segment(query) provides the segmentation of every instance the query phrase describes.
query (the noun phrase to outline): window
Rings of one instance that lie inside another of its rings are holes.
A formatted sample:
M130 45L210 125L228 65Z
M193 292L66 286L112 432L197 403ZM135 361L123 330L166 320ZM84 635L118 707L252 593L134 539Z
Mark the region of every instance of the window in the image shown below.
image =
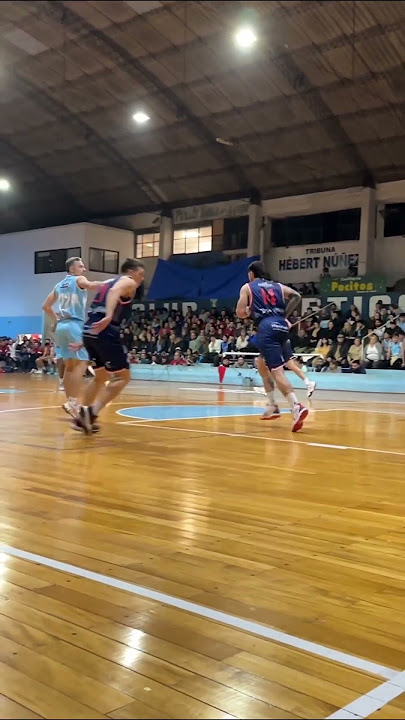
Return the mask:
M39 274L61 272L65 272L66 270L65 264L67 259L71 257L81 257L81 247L74 247L72 248L59 249L43 251L36 251L34 254L35 274Z
M330 244L342 241L353 241L359 239L360 231L360 209L350 209L333 212L279 219L272 221L272 244L277 247L328 243Z
M136 258L155 257L159 257L159 250L160 232L150 232L148 233L138 234L136 237Z
M384 229L384 236L389 237L405 235L405 203L398 203L394 204L388 204L385 206Z
M118 274L119 256L118 251L113 251L95 248L89 248L89 271L101 272L111 274Z
M187 228L176 230L174 231L173 254L195 253L212 251L212 225L211 225L194 228Z

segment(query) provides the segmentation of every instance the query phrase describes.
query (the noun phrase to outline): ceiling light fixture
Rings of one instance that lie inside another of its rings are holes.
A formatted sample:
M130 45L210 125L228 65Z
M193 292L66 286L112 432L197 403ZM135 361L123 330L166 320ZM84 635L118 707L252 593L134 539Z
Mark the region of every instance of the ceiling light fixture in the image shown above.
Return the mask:
M243 27L236 33L235 38L236 43L239 47L244 48L248 48L252 47L257 40L257 37L251 27Z
M11 186L10 182L5 178L0 178L0 191L2 192L6 192L10 190Z
M133 120L137 123L139 124L143 124L150 120L150 118L145 112L141 111L137 111L133 116Z

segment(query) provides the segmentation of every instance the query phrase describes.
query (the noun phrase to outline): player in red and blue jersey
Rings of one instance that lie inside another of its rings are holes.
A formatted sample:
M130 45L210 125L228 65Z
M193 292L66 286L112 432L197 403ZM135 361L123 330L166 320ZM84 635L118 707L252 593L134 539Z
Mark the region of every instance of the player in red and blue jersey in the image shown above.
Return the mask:
M126 259L121 268L121 275L106 282L96 296L90 308L88 318L84 326L83 342L95 371L95 377L86 388L76 427L83 428L87 434L98 430L96 419L101 409L121 392L130 380L130 373L128 361L120 340L120 329L122 321L131 315L132 302L138 288L144 281L144 264L137 259Z
M298 400L289 381L285 375L284 366L292 359L292 351L289 336L290 325L287 318L299 304L301 297L297 291L287 286L272 281L267 278L264 264L258 260L249 265L248 272L249 282L242 286L235 314L240 318L252 317L257 325L257 331L255 342L281 393L288 399L293 415L293 421L292 432L300 431L309 412Z

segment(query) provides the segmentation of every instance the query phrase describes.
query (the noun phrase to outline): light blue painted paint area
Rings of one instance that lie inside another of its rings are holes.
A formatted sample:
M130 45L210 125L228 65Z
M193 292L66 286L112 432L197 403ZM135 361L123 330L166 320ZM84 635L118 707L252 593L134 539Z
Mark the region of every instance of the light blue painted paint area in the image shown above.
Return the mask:
M233 385L246 387L261 386L262 382L256 369L246 369L240 370L233 368L227 368L222 384L219 380L218 369L206 363L191 367L179 366L131 365L131 373L132 379L161 381L193 384L197 383L217 385L219 387ZM369 370L366 375L355 375L348 373L341 373L337 374L309 372L307 376L316 382L319 390L333 390L363 392L390 393L405 393L405 370ZM287 376L294 389L303 389L303 383L293 372L286 372Z
M0 394L14 394L22 392L24 392L24 391L16 389L9 388L7 389L0 389Z
M133 419L139 419L153 421L182 420L229 417L259 415L263 414L263 407L248 406L210 405L199 406L195 405L183 406L177 405L167 406L145 406L125 408L117 411L118 414ZM289 413L289 410L283 409L281 412Z

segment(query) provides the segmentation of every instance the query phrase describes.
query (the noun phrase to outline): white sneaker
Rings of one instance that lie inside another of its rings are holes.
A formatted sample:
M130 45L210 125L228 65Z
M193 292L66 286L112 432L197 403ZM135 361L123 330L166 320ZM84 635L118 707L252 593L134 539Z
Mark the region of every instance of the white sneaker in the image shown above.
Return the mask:
M73 418L77 418L79 413L79 406L75 405L69 401L66 401L62 406L63 410Z
M59 383L59 391L64 391L64 386L63 381L62 379Z
M310 398L311 398L316 388L316 383L313 381L309 381L308 385L307 386L307 397Z
M279 419L281 416L280 411L278 405L274 404L275 405L268 405L265 410L265 411L261 417L262 420L272 420Z
M304 407L301 403L294 404L293 415L293 419L292 432L297 432L302 429L303 424L305 420L309 413L308 409Z

